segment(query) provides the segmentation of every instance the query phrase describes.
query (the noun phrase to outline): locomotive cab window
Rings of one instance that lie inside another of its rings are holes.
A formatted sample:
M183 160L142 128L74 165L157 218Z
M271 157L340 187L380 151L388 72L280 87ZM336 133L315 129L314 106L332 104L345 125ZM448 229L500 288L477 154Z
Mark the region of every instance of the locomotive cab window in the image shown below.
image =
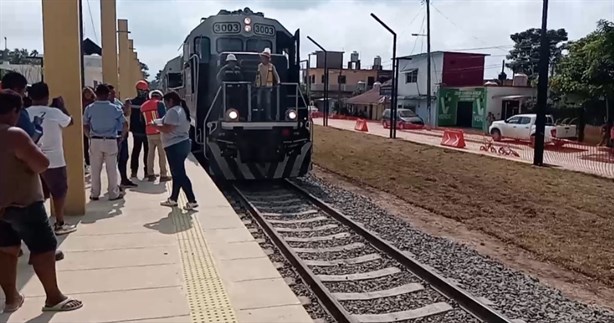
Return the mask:
M201 63L208 63L210 59L211 52L210 45L210 39L207 37L198 37L194 39L194 52L198 54L201 60Z
M216 40L216 50L218 53L227 52L242 52L243 50L243 42L241 39L235 38L220 38Z
M272 51L272 42L268 40L262 39L248 39L246 43L246 51L249 52L259 52L257 53L263 52L265 48L270 48Z

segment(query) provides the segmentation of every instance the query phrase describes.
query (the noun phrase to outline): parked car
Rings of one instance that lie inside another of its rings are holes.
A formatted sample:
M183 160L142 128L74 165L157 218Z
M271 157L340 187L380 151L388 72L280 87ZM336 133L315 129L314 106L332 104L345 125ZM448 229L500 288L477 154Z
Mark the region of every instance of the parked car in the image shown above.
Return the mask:
M409 109L397 109L397 129L421 129L424 127L424 123L423 119L418 116L415 112ZM385 129L390 128L391 122L391 109L385 109L382 116L382 124Z
M534 142L536 127L536 114L522 114L515 115L505 120L494 121L489 128L489 132L495 142L505 138ZM544 140L546 144L553 144L561 147L564 143L564 139L576 138L576 125L555 125L552 115L546 115L546 124Z

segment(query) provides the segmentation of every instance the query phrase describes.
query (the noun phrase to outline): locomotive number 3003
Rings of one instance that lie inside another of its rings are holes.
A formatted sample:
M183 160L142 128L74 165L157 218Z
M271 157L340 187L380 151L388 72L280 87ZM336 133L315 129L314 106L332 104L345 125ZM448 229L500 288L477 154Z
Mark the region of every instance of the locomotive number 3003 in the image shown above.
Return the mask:
M241 27L239 23L233 22L229 22L227 23L217 23L213 24L213 32L216 33L220 34L233 33L240 33Z
M275 34L275 29L273 26L260 24L254 24L254 33L256 34L270 36L274 36Z

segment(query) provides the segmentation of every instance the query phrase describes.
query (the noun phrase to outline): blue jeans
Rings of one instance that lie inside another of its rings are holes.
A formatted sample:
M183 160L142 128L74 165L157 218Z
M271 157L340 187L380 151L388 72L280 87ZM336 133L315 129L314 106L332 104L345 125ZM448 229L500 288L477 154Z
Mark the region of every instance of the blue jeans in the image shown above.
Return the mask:
M118 148L118 167L120 175L121 180L122 184L130 180L127 176L127 165L129 157L128 148L128 137L127 137L123 140L119 139Z
M258 88L257 95L257 101L258 107L261 112L261 121L270 121L272 118L271 114L272 106L272 88L268 87L262 87Z
M191 141L188 139L164 148L165 149L172 177L172 190L170 199L177 202L180 190L183 190L189 202L196 202L195 196L193 192L192 184L186 173L185 166L185 161L191 149Z

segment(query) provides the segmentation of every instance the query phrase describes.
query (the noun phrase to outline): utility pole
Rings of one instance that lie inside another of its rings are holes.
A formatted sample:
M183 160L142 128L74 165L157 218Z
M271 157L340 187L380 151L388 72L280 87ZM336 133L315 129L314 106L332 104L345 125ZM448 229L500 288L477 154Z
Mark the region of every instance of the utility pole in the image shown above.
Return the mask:
M324 126L328 126L329 104L328 92L329 84L329 70L327 62L328 51L324 51L324 73L325 77L324 86L324 108L325 112L323 118L323 124Z
M427 24L426 28L427 34L427 107L428 117L427 121L429 125L433 126L431 118L432 114L431 109L431 95L432 91L431 86L432 82L431 77L431 42L430 19L430 0L426 0L426 16Z
M341 110L341 80L343 67L341 67L340 71L339 69L339 74L337 78L338 87L338 91L337 102L338 109L337 114L338 112L340 115Z
M548 0L543 0L542 17L540 51L538 66L538 89L537 98L535 143L534 152L534 165L543 167L544 143L546 111L548 92L548 72L550 57L550 51L549 40L547 30Z
M308 56L306 71L307 73L307 96L308 100L307 105L310 106L311 104L311 81L310 68L311 56L311 52Z
M81 85L85 87L85 71L84 54L83 43L84 37L83 16L83 4L82 0L78 0L79 22L79 37L80 47L79 47L81 51L80 55L81 77Z

